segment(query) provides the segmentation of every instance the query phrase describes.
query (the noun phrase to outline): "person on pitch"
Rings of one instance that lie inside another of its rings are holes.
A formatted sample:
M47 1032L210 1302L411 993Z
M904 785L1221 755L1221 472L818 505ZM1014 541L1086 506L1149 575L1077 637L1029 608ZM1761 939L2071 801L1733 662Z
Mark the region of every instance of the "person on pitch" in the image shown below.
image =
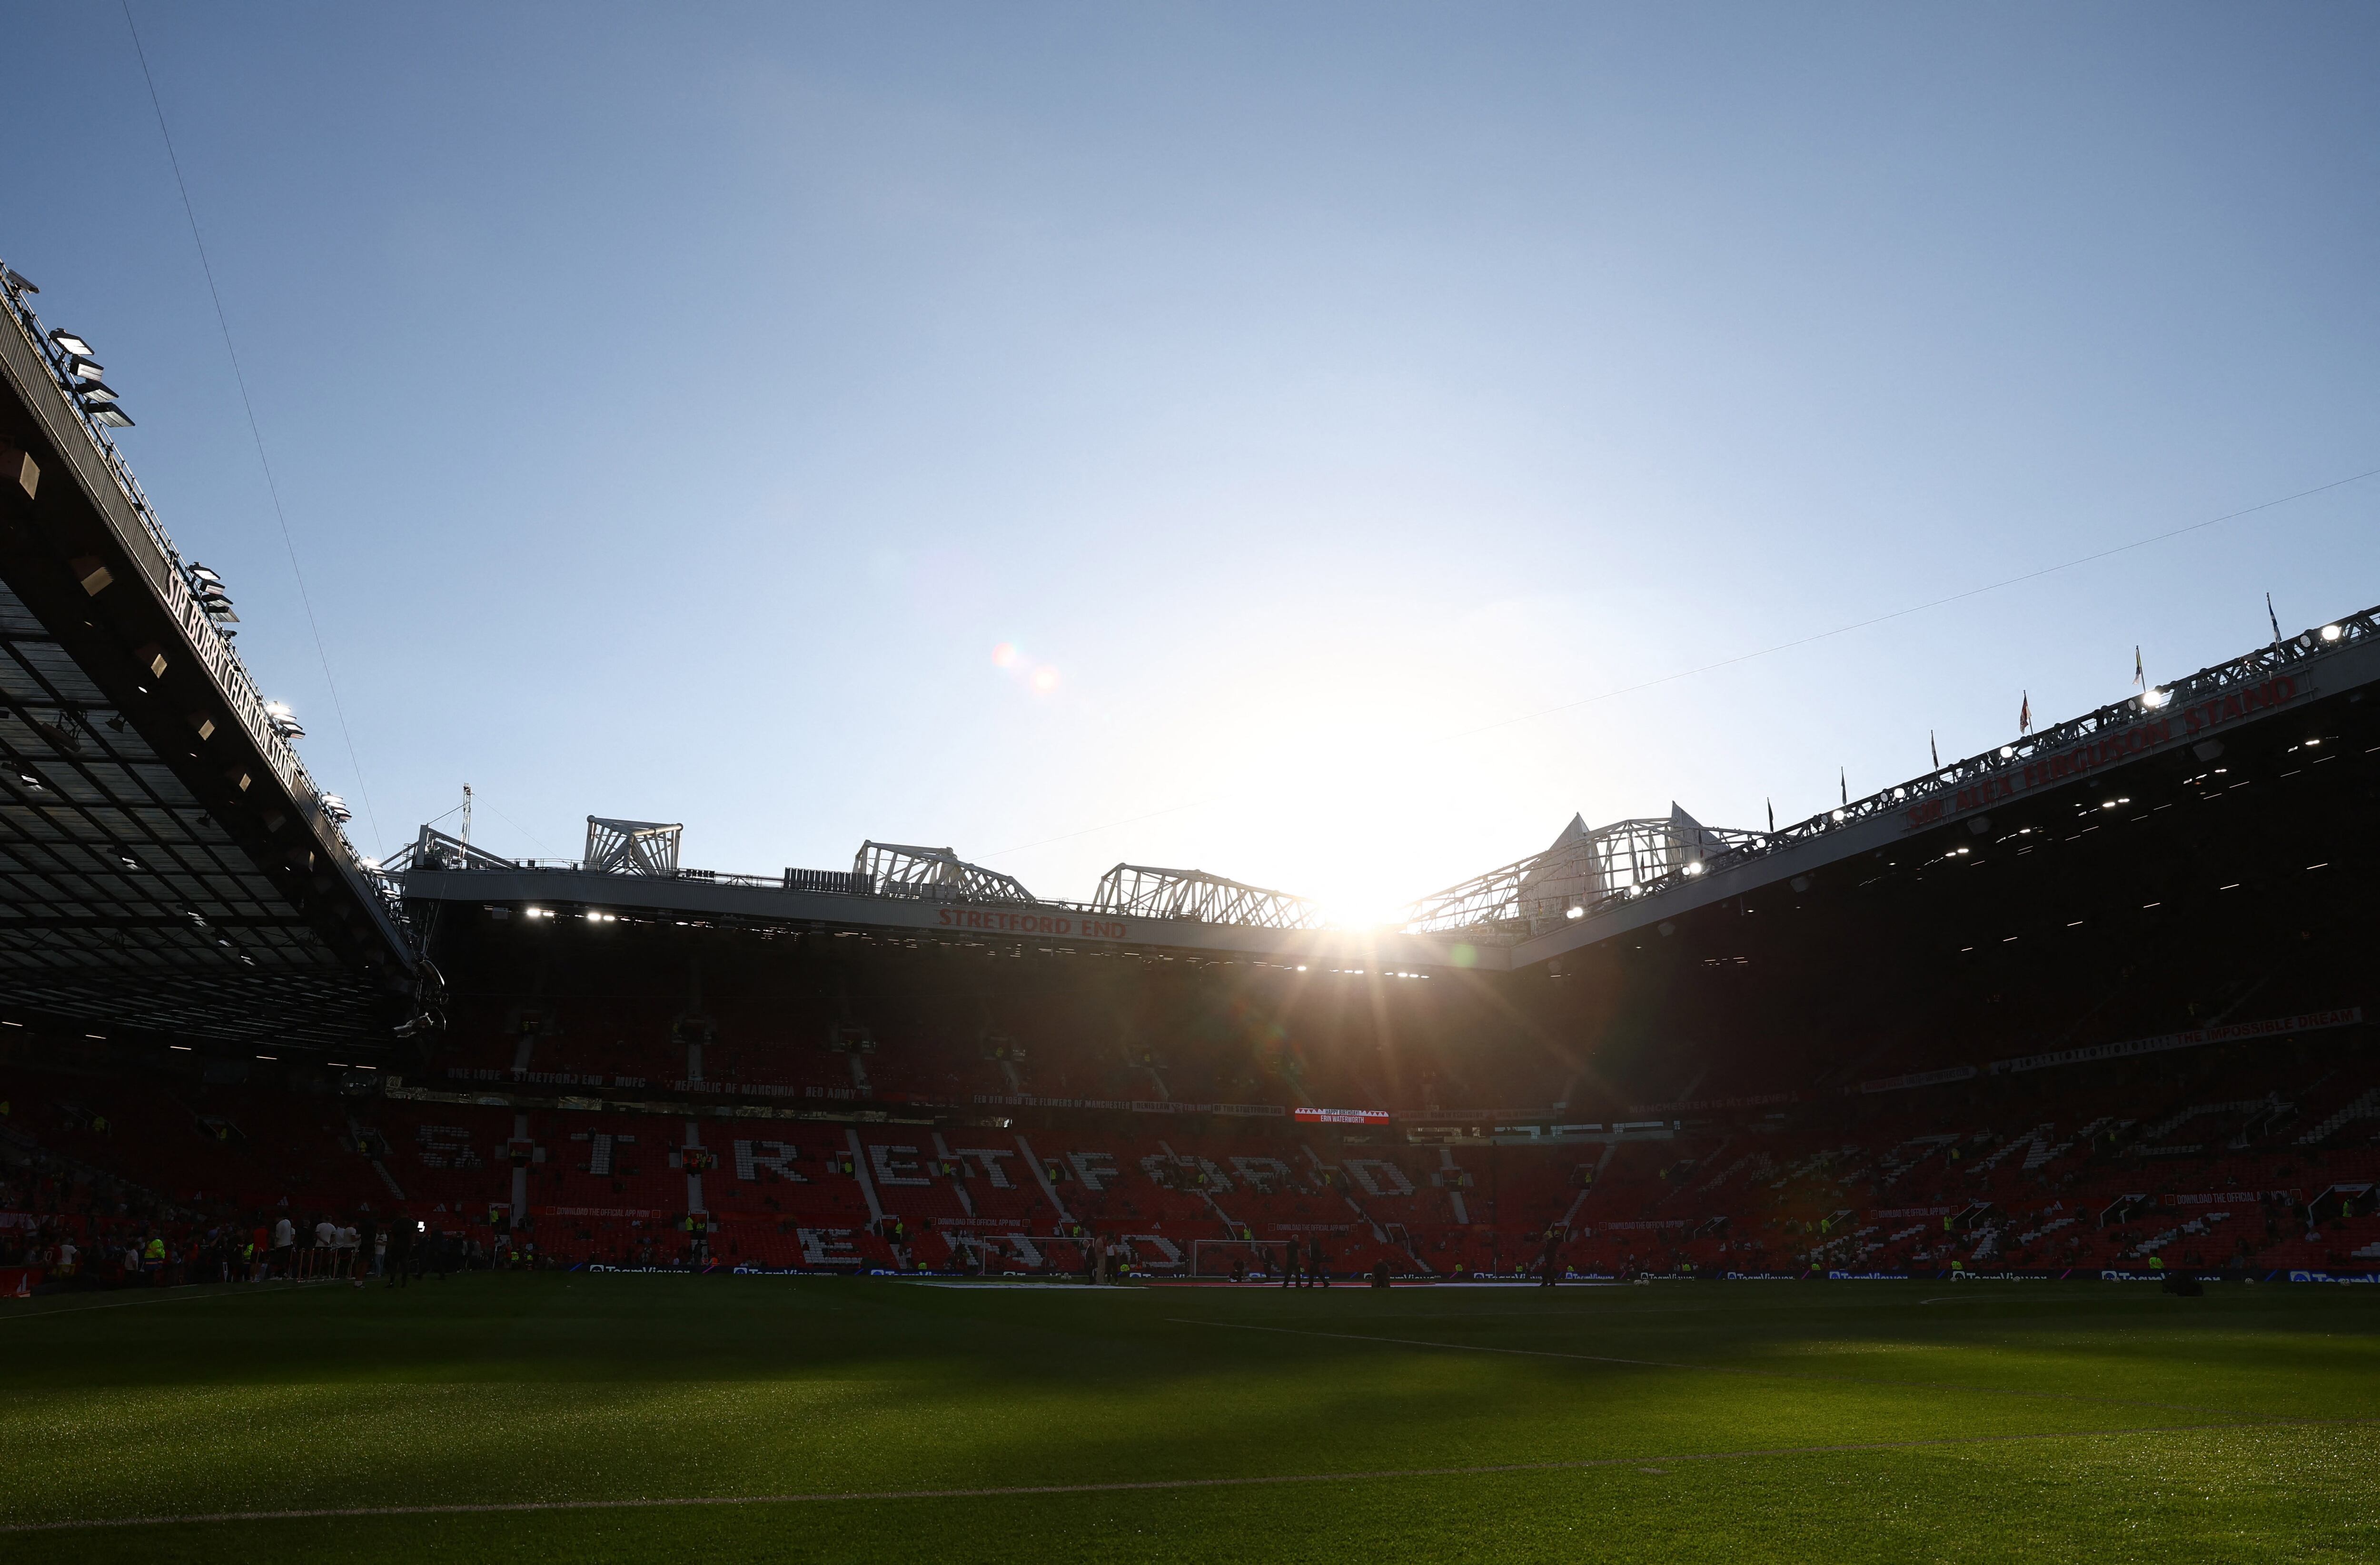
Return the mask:
M390 1242L386 1253L387 1271L383 1280L383 1288L404 1289L409 1285L409 1272L415 1235L416 1222L408 1217L401 1216L391 1224Z

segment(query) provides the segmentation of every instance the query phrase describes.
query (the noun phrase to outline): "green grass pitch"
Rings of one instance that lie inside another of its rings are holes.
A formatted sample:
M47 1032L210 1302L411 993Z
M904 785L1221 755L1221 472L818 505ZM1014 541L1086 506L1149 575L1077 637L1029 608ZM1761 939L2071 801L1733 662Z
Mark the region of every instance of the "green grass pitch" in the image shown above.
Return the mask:
M396 1291L271 1286L8 1302L0 1313L0 1558L14 1560L2335 1560L2380 1559L2380 1297L2350 1288L2214 1285L2198 1300L2121 1284L1691 1284L1565 1289L1024 1289L821 1278L552 1274L475 1276Z

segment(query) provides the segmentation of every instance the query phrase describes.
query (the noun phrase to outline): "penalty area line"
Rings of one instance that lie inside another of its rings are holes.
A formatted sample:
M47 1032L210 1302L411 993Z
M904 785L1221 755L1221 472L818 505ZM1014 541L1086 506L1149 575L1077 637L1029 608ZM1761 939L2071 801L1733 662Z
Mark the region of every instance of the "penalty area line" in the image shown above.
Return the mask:
M969 1499L1191 1490L1562 1472L1840 1454L1962 1448L2254 1429L2371 1425L2380 1418L2252 1420L2170 1425L1780 1447L1726 1451L1311 1473L929 1489L800 1493L773 1495L395 1505L161 1515L0 1524L0 1534L220 1522L759 1506L844 1502Z

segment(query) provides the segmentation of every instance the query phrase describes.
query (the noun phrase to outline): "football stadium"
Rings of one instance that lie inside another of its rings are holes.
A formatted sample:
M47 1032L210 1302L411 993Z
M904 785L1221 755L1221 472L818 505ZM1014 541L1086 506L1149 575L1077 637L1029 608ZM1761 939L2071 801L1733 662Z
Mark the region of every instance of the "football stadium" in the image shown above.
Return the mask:
M2374 10L1304 6L91 6L14 7L0 268L0 1562L2380 1562L2380 334Z
M691 868L698 827L589 814L577 860L515 861L431 825L386 862L362 856L232 646L221 579L180 552L110 437L124 416L78 336L45 324L14 270L0 330L6 840L0 925L0 1330L6 1341L0 1522L13 1559L1453 1559L2369 1558L2379 1365L2363 1288L2380 1278L2380 1066L2369 1017L2380 712L2380 610L2350 611L1796 823L1739 830L1669 815L1562 826L1542 850L1416 900L1389 925L1333 926L1305 899L1204 872L1119 862L1084 900L1050 897L950 847L861 842L848 867Z

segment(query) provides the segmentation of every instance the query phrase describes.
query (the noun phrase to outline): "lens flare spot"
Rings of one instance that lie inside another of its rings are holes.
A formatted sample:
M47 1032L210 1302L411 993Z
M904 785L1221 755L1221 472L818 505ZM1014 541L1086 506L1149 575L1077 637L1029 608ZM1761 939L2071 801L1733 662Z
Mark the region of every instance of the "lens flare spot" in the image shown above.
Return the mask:
M1059 682L1059 673L1053 668L1044 666L1034 671L1031 682L1037 691L1047 692L1055 689Z
M1013 667L1021 661L1022 655L1017 647L1012 642L1001 642L993 649L992 657L995 666L1003 669Z

